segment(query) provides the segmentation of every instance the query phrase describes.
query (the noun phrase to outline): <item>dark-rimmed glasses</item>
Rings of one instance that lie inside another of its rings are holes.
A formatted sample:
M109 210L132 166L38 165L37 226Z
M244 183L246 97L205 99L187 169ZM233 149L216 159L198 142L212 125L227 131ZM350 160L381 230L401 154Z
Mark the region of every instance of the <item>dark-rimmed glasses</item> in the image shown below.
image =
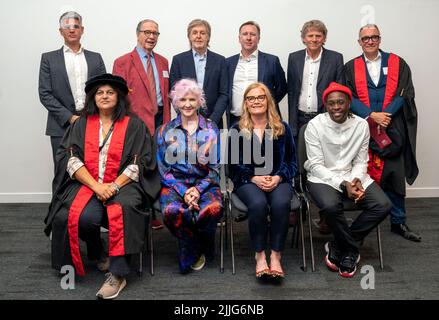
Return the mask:
M372 36L365 36L360 38L360 40L364 43L366 43L370 41L371 40L373 42L377 42L379 41L381 37L378 35L374 35Z
M155 32L148 30L140 30L140 32L141 32L147 37L151 36L152 35L154 37L158 37L160 34L160 32Z
M257 96L249 96L245 97L245 100L250 103L254 103L256 100L256 99L261 103L265 101L266 97L266 95L261 95Z

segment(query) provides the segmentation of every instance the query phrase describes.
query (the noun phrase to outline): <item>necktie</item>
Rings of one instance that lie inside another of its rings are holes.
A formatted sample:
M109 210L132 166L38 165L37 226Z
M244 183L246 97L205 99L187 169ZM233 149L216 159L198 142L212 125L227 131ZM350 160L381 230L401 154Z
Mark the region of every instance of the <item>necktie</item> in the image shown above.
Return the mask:
M147 75L151 90L151 107L154 114L157 113L158 108L157 105L157 95L155 79L151 62L151 58L149 54L147 54Z

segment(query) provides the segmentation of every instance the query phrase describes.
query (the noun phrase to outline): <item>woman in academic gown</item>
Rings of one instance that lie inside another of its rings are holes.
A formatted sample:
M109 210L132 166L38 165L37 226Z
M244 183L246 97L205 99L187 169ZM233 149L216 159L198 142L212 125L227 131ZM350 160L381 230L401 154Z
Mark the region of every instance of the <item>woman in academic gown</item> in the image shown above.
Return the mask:
M98 260L98 267L101 271L108 270L107 278L97 294L97 298L108 299L116 298L126 284L126 277L130 271L128 255L140 252L143 248L146 230L145 216L141 214L146 211L152 199L156 197L160 189L160 184L152 138L147 128L141 120L130 113L129 103L127 99L128 88L123 78L109 74L102 74L91 79L85 85L86 96L85 107L80 118L69 127L57 152L56 172L53 184L53 197L45 223L47 236L52 232L52 266L59 270L65 265L73 265L77 274L82 276L85 274L80 252L79 239L84 240L87 246L87 255L90 260ZM101 225L108 228L108 252L109 258L105 256L100 234Z

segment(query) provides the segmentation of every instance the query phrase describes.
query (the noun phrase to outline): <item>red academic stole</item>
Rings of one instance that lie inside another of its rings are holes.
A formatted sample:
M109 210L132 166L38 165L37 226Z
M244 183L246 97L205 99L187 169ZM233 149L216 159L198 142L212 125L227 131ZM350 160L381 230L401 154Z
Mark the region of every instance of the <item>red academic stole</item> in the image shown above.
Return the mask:
M72 259L77 274L81 276L85 275L79 247L79 242L78 227L80 215L94 193L91 189L84 185L79 190L69 210L68 225L69 240ZM87 116L87 119L84 147L84 162L85 166L94 179L97 181L99 176L99 136L100 124L99 115ZM116 122L114 128L107 157L106 169L104 175L104 183L110 183L116 179L122 156L123 149L126 131L130 117L128 117ZM123 229L124 231L122 207L118 204L107 205L107 212L109 223L109 256L119 256L125 254Z
M386 108L390 103L395 95L399 78L399 58L397 55L390 53L388 61L388 69L385 94L382 111L385 111ZM367 85L366 72L366 68L365 63L361 56L354 60L355 84L359 100L370 108L370 104ZM368 174L380 185L384 164L384 160L374 153L369 148Z

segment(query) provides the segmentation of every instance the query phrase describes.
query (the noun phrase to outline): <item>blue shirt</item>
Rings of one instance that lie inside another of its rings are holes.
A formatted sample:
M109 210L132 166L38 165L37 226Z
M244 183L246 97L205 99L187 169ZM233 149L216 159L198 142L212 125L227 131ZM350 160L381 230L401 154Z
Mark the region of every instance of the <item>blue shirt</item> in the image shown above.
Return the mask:
M161 94L160 85L160 80L157 68L154 57L154 53L152 51L150 55L151 61L151 63L154 75L156 88L157 98L157 105L159 106L163 106L163 99ZM139 56L141 60L145 70L146 73L147 71L147 52L142 48L137 46L136 49Z
M198 86L201 88L203 88L205 73L206 64L207 58L207 51L202 57L197 51L193 50L192 49L193 53L194 61Z

